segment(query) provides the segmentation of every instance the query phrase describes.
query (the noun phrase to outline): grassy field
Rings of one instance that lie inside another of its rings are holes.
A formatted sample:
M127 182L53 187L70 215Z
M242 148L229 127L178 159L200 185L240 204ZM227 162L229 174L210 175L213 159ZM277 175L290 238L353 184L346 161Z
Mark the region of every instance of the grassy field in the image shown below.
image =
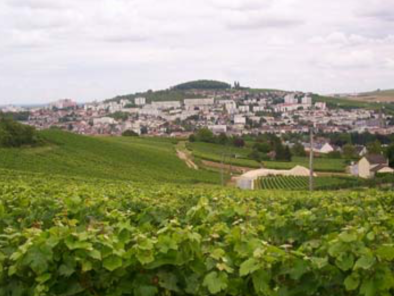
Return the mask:
M49 174L124 180L140 182L148 182L152 181L159 182L192 183L215 183L220 181L216 174L202 170L197 172L188 168L185 163L176 156L174 146L170 140L166 139L113 137L109 138L102 137L98 138L88 137L52 130L40 133L50 144L43 147L34 148L0 149L0 168Z
M187 147L191 150L194 157L217 162L221 162L223 158L223 152L226 156L223 163L253 168L260 168L261 164L256 161L250 159L246 159L248 155L252 152L252 148L246 148L226 147L221 145L206 143L197 142L193 143L188 143ZM314 167L316 171L325 172L344 172L346 164L344 160L342 159L315 158L314 163ZM263 161L262 166L271 169L290 169L297 165L309 167L309 159L306 157L293 157L291 162L269 161Z

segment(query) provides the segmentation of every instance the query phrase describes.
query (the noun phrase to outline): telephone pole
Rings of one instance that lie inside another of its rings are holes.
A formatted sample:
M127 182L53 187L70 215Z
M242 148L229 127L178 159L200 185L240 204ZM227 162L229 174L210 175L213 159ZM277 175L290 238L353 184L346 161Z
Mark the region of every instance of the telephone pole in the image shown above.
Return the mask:
M313 149L314 145L313 132L313 124L312 127L310 129L310 151L309 168L310 172L309 181L309 190L312 192L314 189L314 181L313 177L314 177L313 167L314 153Z
M314 171L313 167L314 155L314 137L315 117L315 110L312 104L312 124L310 128L310 151L309 158L310 156L309 163L309 168L310 172L309 179L309 190L312 192L314 189Z

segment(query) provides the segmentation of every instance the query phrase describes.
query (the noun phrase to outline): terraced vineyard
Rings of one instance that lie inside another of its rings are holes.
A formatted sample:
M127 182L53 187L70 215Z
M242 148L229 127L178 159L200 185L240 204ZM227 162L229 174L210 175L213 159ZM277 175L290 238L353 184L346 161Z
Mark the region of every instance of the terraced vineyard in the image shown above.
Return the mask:
M106 295L135 295L140 296L163 295L248 295L301 296L394 295L394 214L392 210L394 193L374 191L358 192L325 192L309 193L281 191L262 191L246 192L212 186L160 185L153 183L139 184L122 181L39 175L0 170L0 295L70 295L83 296Z
M309 185L309 177L295 176L269 176L265 177L261 177L255 181L255 189L266 189L271 190L275 189L290 190L307 190ZM314 188L318 190L328 190L348 188L357 187L362 185L362 181L355 178L345 177L315 177L314 180Z

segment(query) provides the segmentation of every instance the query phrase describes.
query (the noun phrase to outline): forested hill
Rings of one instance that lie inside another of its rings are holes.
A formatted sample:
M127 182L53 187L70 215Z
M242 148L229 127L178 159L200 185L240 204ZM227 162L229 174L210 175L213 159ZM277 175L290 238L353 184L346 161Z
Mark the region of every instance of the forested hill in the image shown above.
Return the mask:
M223 82L212 80L196 80L198 81L193 81L180 84L173 87L172 89L177 90L190 90L195 89L202 90L206 89L213 90L230 89L231 85L225 82Z
M168 89L155 91L149 90L145 92L140 92L132 94L120 95L106 101L119 101L123 99L129 100L133 100L137 97L145 97L149 102L156 101L178 101L182 100L186 98L200 98L201 95L186 94L187 91L195 89L198 90L218 90L231 89L231 85L225 82L218 81L212 80L197 80L195 81L187 82L173 86Z

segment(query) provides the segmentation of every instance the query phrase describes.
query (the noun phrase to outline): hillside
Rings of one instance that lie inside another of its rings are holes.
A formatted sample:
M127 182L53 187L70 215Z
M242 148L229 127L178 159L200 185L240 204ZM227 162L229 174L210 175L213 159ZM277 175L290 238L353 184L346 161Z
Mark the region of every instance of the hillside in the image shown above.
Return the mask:
M394 102L394 89L389 89L391 90L377 90L377 91L361 93L355 96L349 97L350 100L360 100L368 102L386 102L386 103L390 102Z
M49 145L33 148L0 148L0 168L49 174L118 180L128 180L138 182L157 182L162 183L166 182L175 183L214 183L218 181L217 176L212 173L201 171L197 172L188 168L175 154L174 146L169 140L157 139L143 139L126 137L122 138L99 138L87 137L55 130L49 130L39 133Z

